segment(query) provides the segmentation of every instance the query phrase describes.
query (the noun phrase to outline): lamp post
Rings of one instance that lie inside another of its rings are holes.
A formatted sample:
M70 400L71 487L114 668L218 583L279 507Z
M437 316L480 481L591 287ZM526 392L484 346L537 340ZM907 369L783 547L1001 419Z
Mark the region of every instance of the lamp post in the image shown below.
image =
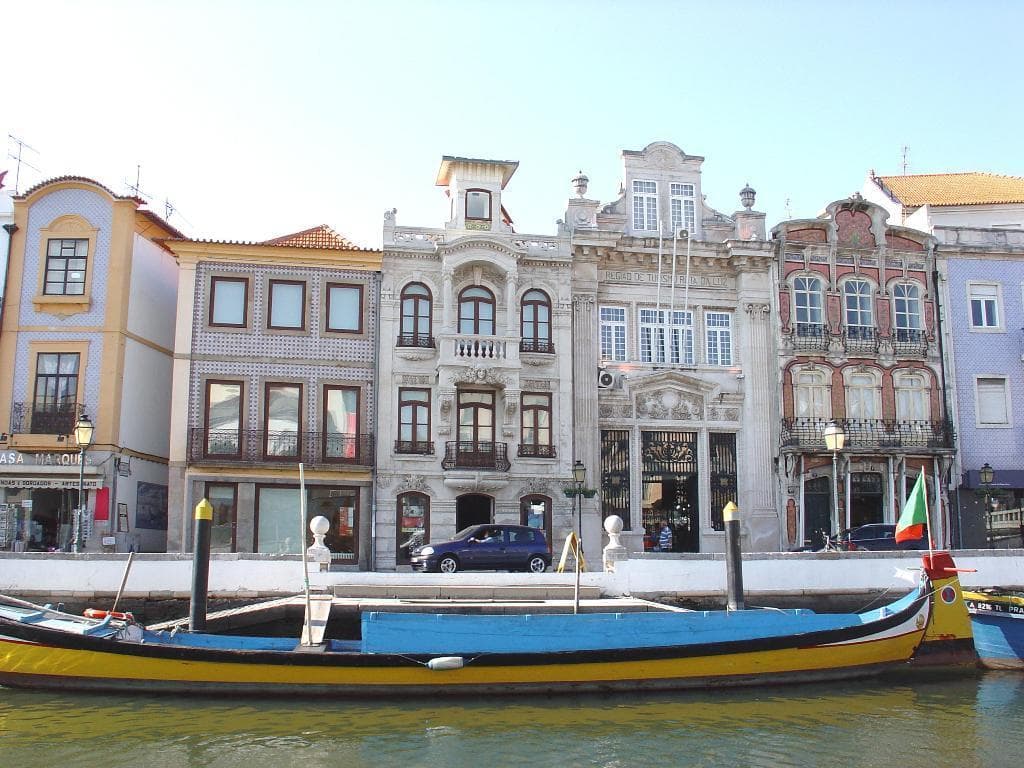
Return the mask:
M838 538L840 527L839 522L838 489L839 480L838 471L838 454L844 447L846 434L836 421L832 421L824 428L823 433L826 449L832 452L833 474L833 520L835 532Z
M985 499L984 506L986 519L987 539L988 548L993 548L993 537L991 505L991 490L990 486L994 479L995 473L994 469L986 462L979 471L979 475L980 481L985 491Z
M577 538L575 554L576 568L574 598L574 613L579 613L579 600L580 578L582 551L582 491L586 476L586 469L582 461L576 459L572 471L575 489L577 512Z
M80 546L80 536L83 516L85 512L84 493L84 477L85 455L86 450L93 441L94 427L88 416L83 413L76 424L74 430L76 439L80 452L80 472L78 494L78 505L74 513L72 533L72 552L78 553Z

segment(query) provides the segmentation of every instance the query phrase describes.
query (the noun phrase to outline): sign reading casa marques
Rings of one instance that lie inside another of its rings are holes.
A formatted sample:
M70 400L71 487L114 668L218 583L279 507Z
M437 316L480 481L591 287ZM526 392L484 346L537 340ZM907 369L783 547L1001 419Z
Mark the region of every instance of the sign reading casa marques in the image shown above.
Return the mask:
M609 283L652 285L657 285L659 281L659 276L657 272L646 272L626 270L600 270L599 275L599 281ZM695 275L691 274L689 280L689 286L693 288L701 288L724 289L733 288L734 278L718 275ZM672 286L672 275L670 270L666 269L660 275L662 285ZM680 274L677 266L675 285L681 287L686 287L687 283L685 274Z
M0 465L43 466L78 466L81 462L81 454L76 452L52 453L25 453L17 451L0 451ZM91 464L87 456L86 465Z

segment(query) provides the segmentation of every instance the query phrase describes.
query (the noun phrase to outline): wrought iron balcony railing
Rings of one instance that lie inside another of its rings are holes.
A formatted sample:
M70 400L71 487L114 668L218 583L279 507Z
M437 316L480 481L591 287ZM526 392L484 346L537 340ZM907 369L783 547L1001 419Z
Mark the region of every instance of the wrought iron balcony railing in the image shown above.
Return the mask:
M310 466L325 466L344 465L371 466L373 462L373 436L369 434L353 434L322 432L301 432L250 430L211 430L195 426L189 432L188 461L193 464L251 465L278 462L301 462Z
M869 449L882 450L915 448L948 449L953 447L954 431L951 421L859 419L835 419L836 423L842 428L846 436L844 450ZM797 418L782 420L781 447L796 447L826 451L823 434L825 427L833 420L822 418Z
M394 444L394 452L398 454L434 455L435 451L434 443L431 441L410 441L396 440Z
M528 353L541 353L552 354L556 351L553 342L546 339L541 339L523 338L520 342L520 351Z
M829 334L822 324L812 323L796 323L792 339L794 348L801 351L823 351L828 349L829 343Z
M879 349L879 340L876 328L861 326L847 326L842 333L844 349L848 352L871 353L877 353Z
M893 333L893 343L895 353L900 356L926 357L928 349L928 341L924 330L896 328Z
M442 463L443 469L448 470L460 468L486 469L507 472L511 466L507 456L507 443L469 441L447 441L446 446L446 453Z
M39 405L33 402L14 402L11 407L10 424L10 433L15 434L67 435L72 434L78 419L84 410L84 403L66 403Z
M433 336L408 333L401 333L397 339L397 347L406 347L435 348L435 340Z
M528 444L520 443L518 449L518 456L523 457L546 458L556 458L556 447L553 445L546 445Z

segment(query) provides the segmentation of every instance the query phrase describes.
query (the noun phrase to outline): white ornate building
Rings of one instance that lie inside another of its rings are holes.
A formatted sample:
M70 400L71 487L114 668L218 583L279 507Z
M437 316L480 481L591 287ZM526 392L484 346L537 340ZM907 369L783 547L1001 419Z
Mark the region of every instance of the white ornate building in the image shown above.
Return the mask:
M674 529L674 551L724 551L723 505L732 500L741 507L745 551L778 550L782 532L774 500L773 481L777 415L771 275L772 250L765 238L764 214L753 211L754 191L746 186L740 195L746 208L728 217L707 206L701 191L701 157L688 155L672 143L654 142L641 151L624 151L620 198L608 204L585 198L588 180L582 173L573 181L578 197L569 201L566 229L570 232L573 261L573 379L577 451L600 493L588 506L584 519L584 543L589 552L599 543L601 519L615 513L626 522L624 540L633 551L652 547L652 531L662 518Z
M543 528L557 551L573 524L571 499L564 495L574 458L572 451L571 262L567 236L537 236L516 234L501 199L518 163L445 156L436 181L450 199L451 216L442 228L397 226L395 210L385 213L380 314L379 390L376 463L375 568L386 569L407 564L412 547L424 539L442 540L468 525L483 522L522 523Z

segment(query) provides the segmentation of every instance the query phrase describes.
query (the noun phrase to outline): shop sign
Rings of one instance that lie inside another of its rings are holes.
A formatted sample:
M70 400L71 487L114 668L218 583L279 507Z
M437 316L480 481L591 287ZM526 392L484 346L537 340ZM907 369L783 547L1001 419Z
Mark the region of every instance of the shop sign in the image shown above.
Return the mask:
M79 478L64 478L57 476L35 476L31 477L19 476L8 476L0 475L0 488L45 489L79 489ZM81 485L85 489L97 489L102 487L102 478L93 478L85 477Z
M79 466L81 462L81 452L47 453L25 453L17 451L0 451L0 465L39 466ZM89 464L88 459L85 464Z

